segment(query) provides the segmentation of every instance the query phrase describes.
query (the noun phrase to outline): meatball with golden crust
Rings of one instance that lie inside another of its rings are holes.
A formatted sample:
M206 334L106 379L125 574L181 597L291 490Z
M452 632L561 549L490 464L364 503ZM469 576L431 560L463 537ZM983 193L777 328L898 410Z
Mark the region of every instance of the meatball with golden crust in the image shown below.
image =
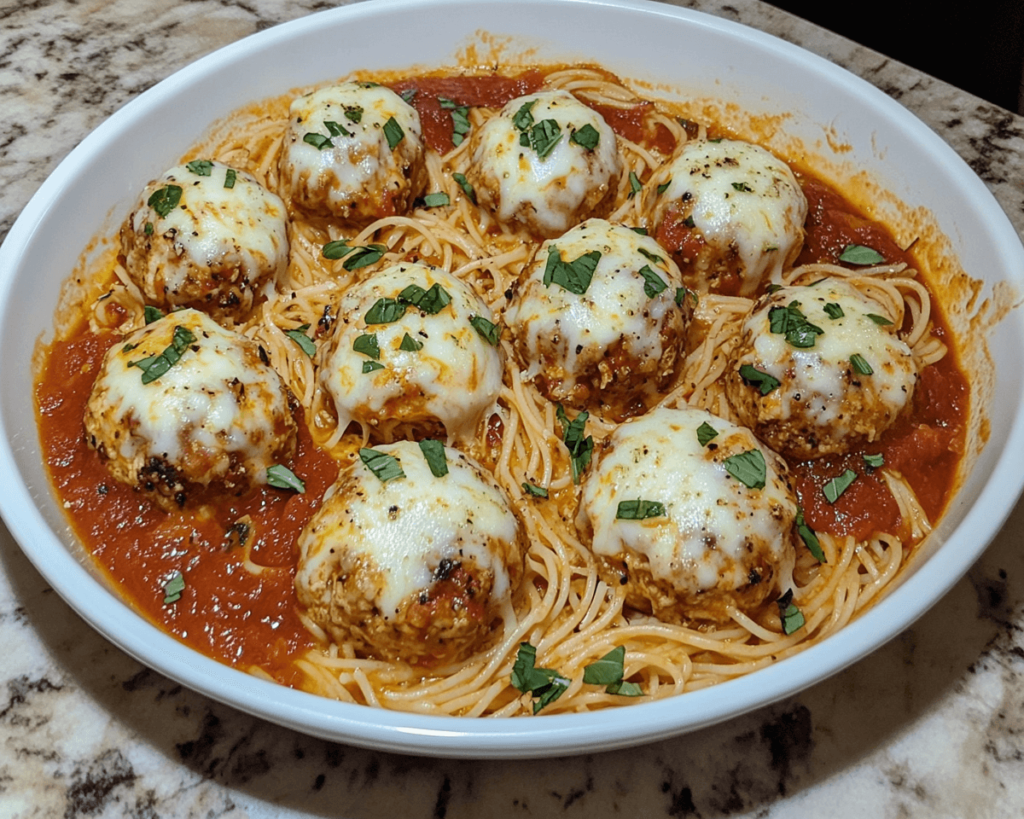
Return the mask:
M686 326L694 307L675 265L655 241L624 226L593 218L541 246L516 283L505 317L515 339L515 348L527 377L532 375L547 398L583 409L603 406L615 418L642 412L672 380L683 354Z
M289 248L284 202L262 186L253 176L218 162L197 160L171 169L145 187L137 204L120 229L120 237L126 272L150 304L163 308L194 307L217 317L238 317L250 311L262 286L275 281L287 268Z
M604 579L612 586L626 585L628 605L670 623L729 622L731 607L747 613L789 588L795 556L793 535L797 506L784 461L757 441L752 432L697 408L658 409L618 426L584 480L577 521L584 542L589 542Z
M527 545L524 532L507 496L485 469L461 452L433 441L423 444L407 441L355 452L298 538L300 553L295 583L299 604L311 620L335 641L377 658L433 665L461 660L499 634L499 621L513 614L512 598L522 579Z
M277 373L264 361L259 345L239 334L222 328L205 314L189 309L172 313L127 336L107 352L89 398L84 421L88 444L98 452L117 481L134 486L167 510L184 505L195 491L208 488L238 494L267 481L267 469L292 457L296 449L297 427L290 405L290 394Z
M848 452L856 443L876 441L910 406L919 372L910 349L897 335L896 328L882 306L842 279L827 279L808 286L785 287L756 301L743 324L741 341L732 352L725 378L726 395L738 418L781 454L803 459Z

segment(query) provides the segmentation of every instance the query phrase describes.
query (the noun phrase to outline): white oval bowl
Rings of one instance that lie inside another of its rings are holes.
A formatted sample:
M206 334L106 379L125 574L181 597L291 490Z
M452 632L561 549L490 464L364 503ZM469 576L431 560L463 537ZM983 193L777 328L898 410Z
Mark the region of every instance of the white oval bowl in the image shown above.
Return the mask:
M109 590L75 540L45 475L35 421L32 358L41 328L51 328L59 290L90 240L116 226L145 182L178 160L215 120L249 102L362 69L451 66L469 45L499 43L504 55L528 54L532 62L597 62L621 76L652 83L652 96L669 96L672 88L729 101L750 112L786 115L785 132L809 145L821 144L825 128L847 146L842 156L909 205L928 208L971 277L984 281L983 298L998 284L1024 293L1024 253L1016 233L989 192L956 154L922 123L878 90L825 60L757 31L688 10L645 2L446 0L380 0L323 12L257 34L209 55L155 86L111 117L79 145L46 181L21 214L0 251L0 509L12 534L47 581L92 626L139 661L212 698L310 735L383 750L454 757L553 756L617 748L691 731L773 702L833 674L898 634L937 601L980 555L1012 509L1024 482L1024 384L1018 358L1024 346L1024 325L1016 310L990 328L988 336L995 376L990 405L982 409L990 423L989 439L928 545L929 556L906 571L899 588L837 634L785 661L741 678L679 697L595 713L508 719L468 719L419 716L335 702L265 682L194 652L143 619ZM571 46L559 34L572 31Z

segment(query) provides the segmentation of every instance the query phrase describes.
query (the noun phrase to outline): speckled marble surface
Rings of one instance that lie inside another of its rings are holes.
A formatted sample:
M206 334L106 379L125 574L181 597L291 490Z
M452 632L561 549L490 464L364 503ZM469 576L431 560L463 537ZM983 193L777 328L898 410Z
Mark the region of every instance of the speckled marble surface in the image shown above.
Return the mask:
M323 742L256 720L197 695L142 667L84 625L37 574L3 528L0 533L0 817L386 817L503 817L519 815L729 817L1004 817L1024 814L1024 504L981 560L939 605L902 636L843 673L781 703L686 737L624 751L550 762L443 761L390 755ZM76 143L116 108L189 61L247 34L334 4L303 0L283 4L262 0L37 0L0 2L0 239L38 185ZM828 57L877 85L919 115L957 150L987 183L1020 232L1024 230L1024 119L753 0L693 0L682 4L755 26Z

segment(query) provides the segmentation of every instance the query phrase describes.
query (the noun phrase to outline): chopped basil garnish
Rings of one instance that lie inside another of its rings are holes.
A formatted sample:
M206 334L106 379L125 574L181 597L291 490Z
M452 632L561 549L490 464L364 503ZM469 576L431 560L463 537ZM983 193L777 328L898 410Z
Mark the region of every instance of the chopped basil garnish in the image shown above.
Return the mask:
M399 349L405 351L416 352L422 349L423 343L413 338L407 333L405 333L400 344Z
M387 250L387 246L380 244L371 244L366 246L355 246L346 256L343 266L347 271L353 271L374 264L379 261Z
M641 499L621 501L618 504L615 518L621 520L642 520L655 517L662 517L666 514L664 505L660 502Z
M674 300L677 306L682 306L683 303L687 295L691 296L695 306L698 304L698 294L694 291L690 291L685 287L677 287Z
M742 192L753 192L753 189L747 183L743 182L734 182L730 184L734 190Z
M237 172L233 169L230 168L226 170L224 183L223 187L226 189L233 189L237 176Z
M649 235L648 229L641 227L631 227L630 230L640 235L645 236Z
M464 175L460 173L453 173L452 178L460 187L470 200L472 202L476 205L477 201L475 191L472 185L468 181Z
M740 376L746 384L758 387L762 396L767 395L780 386L780 381L771 375L761 371L748 364L744 364L739 369Z
M418 89L414 88L410 88L401 92L400 96L404 102L410 105L418 92Z
M439 441L431 439L426 439L419 442L419 446L427 463L434 477L443 477L448 474L448 469L446 455L444 445Z
M809 322L803 312L799 309L800 303L794 300L787 307L773 307L769 311L770 332L785 335L787 341L791 346L799 348L808 348L814 346L816 337L824 332L821 328Z
M196 342L196 338L193 333L186 328L177 325L174 329L171 344L158 355L134 362L129 362L128 366L134 366L140 368L143 372L141 380L143 384L151 383L167 372L172 366L178 362L185 351L192 344Z
M762 452L758 449L753 449L729 457L724 460L723 464L727 472L750 489L764 489L766 482L766 463Z
M867 314L867 317L872 320L876 324L882 326L890 326L894 323L886 317L876 314Z
M767 285L766 292L768 294L773 294L778 291L782 289L782 285L774 283Z
M522 488L526 493L535 497L545 498L545 499L549 497L549 493L547 489L528 482L522 482Z
M393 479L406 477L397 458L389 454L370 448L360 448L359 455L361 460L382 483Z
M337 121L325 121L325 125L331 137L345 136L350 137L354 135Z
M857 473L850 469L846 469L841 475L826 482L823 488L823 492L827 500L830 504L834 504L838 499L850 486L858 477Z
M511 683L516 689L533 697L533 714L537 713L543 708L560 697L569 686L571 681L555 670L535 667L536 659L536 648L526 641L520 645L511 673Z
M144 233L147 237L153 235L154 231L154 226L152 222L147 221L144 227Z
M561 254L556 245L552 244L548 249L548 257L543 276L543 284L548 288L552 283L557 284L568 291L577 295L583 295L589 287L596 267L602 255L600 251L591 251L582 255L572 262L562 261Z
M795 521L798 533L806 546L819 563L826 563L827 561L818 539L814 531L806 524L802 507L798 506L797 511L797 515Z
M289 469L282 465L278 464L272 466L267 469L267 484L275 488L290 490L300 494L305 494L305 483L299 478Z
M705 421L696 430L698 442L703 447L706 445L720 433Z
M663 257L653 253L643 248L638 248L638 252L646 258L655 264L660 263L664 261Z
M376 361L369 360L363 362L361 370L362 374L366 374L378 370L384 369L384 365Z
M164 585L164 598L163 603L166 605L172 604L178 601L186 586L184 578L180 571L176 571L167 581Z
M344 110L346 119L355 123L360 123L363 113L363 108L359 106L346 106Z
M695 228L695 222L692 215L686 217L683 221L684 226L691 229Z
M561 139L562 135L560 127L555 119L546 119L536 124L527 132L522 133L520 139L520 145L532 147L540 159L546 158L553 150Z
M790 635L805 625L805 620L804 616L792 601L794 592L790 589L776 601L778 606L783 631L786 635Z
M523 104L516 113L513 118L513 124L515 128L521 131L527 131L533 125L534 121L531 111L532 107L536 104L537 100L533 99Z
M884 257L874 249L865 246L853 244L847 244L839 257L839 261L855 265L863 266L880 264L885 262Z
M454 108L451 113L453 125L453 132L452 139L453 145L457 147L464 141L465 137L471 130L471 124L468 118L468 107L462 106Z
M311 358L316 352L316 347L313 341L306 335L305 331L309 329L310 324L304 324L297 328L285 331L285 335L293 341Z
M493 323L481 316L470 316L470 323L479 335L488 343L492 346L498 346L500 339L500 326Z
M671 180L668 181L657 186L656 191L658 195L664 194L671 184Z
M321 151L327 148L333 147L333 143L331 142L330 138L318 133L308 132L303 135L303 141Z
M379 343L375 333L361 335L355 339L353 346L353 350L358 353L365 355L375 360L379 360L380 356Z
M624 696L641 696L643 692L639 684L623 681L624 668L625 646L618 646L598 660L584 668L583 682L587 684L602 685L606 686L606 693Z
M450 203L450 198L448 194L444 192L436 192L425 195L423 198L424 207L429 208L444 206L448 206Z
M144 308L144 323L147 325L164 317L164 313L158 308L147 304Z
M871 454L863 453L863 459L868 466L872 468L879 468L884 466L884 457L883 453Z
M151 195L147 201L148 206L152 208L161 218L166 217L173 209L177 207L180 201L182 193L182 188L177 185L170 184L157 190Z
M825 304L823 309L830 319L835 320L844 317L844 312L838 303L831 302Z
M561 404L557 404L556 409L556 415L563 428L563 442L569 451L574 484L579 484L582 473L590 463L592 456L594 444L592 436L584 436L586 422L589 416L587 411L582 412L570 422Z
M628 198L632 198L642 190L642 184L634 171L630 171L628 175L628 179L630 191Z
M394 150L404 137L404 131L392 115L382 127L390 149Z
M397 299L385 298L380 298L371 307L364 316L364 320L367 325L378 324L388 324L399 320L404 316L406 309L406 304L401 302Z
M872 375L874 371L868 362L859 353L855 353L850 356L850 363L858 373L862 375Z
M348 245L347 240L336 240L325 244L322 249L322 256L327 259L332 260L337 260L342 258L352 252L353 248Z
M600 134L591 124L586 124L579 129L573 130L570 136L570 142L577 144L591 152L599 145Z
M425 313L433 315L439 312L451 302L451 295L438 283L434 283L429 289L425 290L418 285L412 284L403 289L398 296L398 301L415 307Z
M645 293L650 299L655 297L667 289L667 283L647 265L646 265L638 271L645 281L644 288Z
M191 172L197 175L205 177L211 176L213 162L206 159L197 159L186 164L186 168Z

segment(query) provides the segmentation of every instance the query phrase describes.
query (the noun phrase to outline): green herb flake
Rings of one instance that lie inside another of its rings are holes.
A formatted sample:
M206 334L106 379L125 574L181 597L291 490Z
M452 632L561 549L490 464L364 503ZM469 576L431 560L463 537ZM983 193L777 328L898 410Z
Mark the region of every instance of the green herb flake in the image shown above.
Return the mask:
M164 317L164 313L157 307L149 305L145 305L144 310L144 323L147 325L156 321Z
M468 118L468 107L460 106L451 111L451 115L453 126L453 130L452 141L454 146L459 147L471 130L471 124Z
M876 324L880 326L889 326L894 325L892 321L885 317L877 314L870 313L866 315L870 319Z
M697 428L696 433L699 444L704 447L719 434L717 430L713 428L708 422L702 422L702 424Z
M404 316L406 309L406 304L396 299L382 297L374 303L364 316L364 320L367 325L395 323Z
M780 381L773 376L769 374L759 370L748 364L744 364L739 369L740 376L744 382L750 386L758 387L762 396L767 395L774 390L780 387Z
M867 465L872 468L881 468L884 464L884 455L881 453L873 454L863 453L863 459Z
M734 190L741 192L753 192L753 188L750 187L750 185L744 182L734 182L730 184Z
M213 166L213 162L211 160L203 159L197 159L186 164L186 168L192 173L203 177L207 177L211 176Z
M637 248L638 252L646 258L653 263L658 264L664 262L664 258L660 256L649 251L644 248Z
M498 346L500 339L500 326L493 323L484 317L478 316L470 316L470 323L479 335L488 343L492 346Z
M850 469L846 469L841 475L830 480L823 485L823 493L830 504L834 504L838 499L850 486L858 477L857 473Z
M408 104L412 104L412 103L418 92L418 89L414 88L410 88L401 92L400 96L403 101Z
M832 302L825 304L823 309L830 319L835 320L844 317L845 314L842 308L838 303Z
M539 159L545 159L554 149L561 139L562 135L560 127L555 119L546 119L533 126L529 132L529 144L537 154Z
M516 129L525 132L535 123L531 111L532 107L536 104L537 100L535 99L527 102L521 106L513 117L513 124Z
M403 351L412 352L419 352L423 347L423 343L413 338L407 333L405 333L400 344L399 349Z
M152 236L154 232L154 226L152 222L147 221L144 228L144 234L147 236Z
M177 325L174 329L171 344L158 355L134 362L130 362L127 366L134 366L140 368L143 372L141 380L143 384L148 384L156 380L177 363L190 345L195 343L197 339L190 330Z
M367 374L379 370L384 369L384 365L376 361L368 360L363 362L361 370L362 374Z
M877 265L885 262L885 258L875 250L865 246L854 244L847 244L839 257L839 261L854 265L862 266Z
M322 151L327 148L332 148L333 144L329 137L323 135L318 133L306 132L303 137L303 142L304 142Z
M237 173L234 169L228 168L225 173L225 179L223 187L226 189L233 189L237 177Z
M299 478L288 468L282 465L278 464L272 466L267 469L267 482L271 487L293 491L299 494L305 494L305 483Z
M563 428L563 441L570 454L573 482L578 485L583 472L591 461L594 444L592 436L584 436L586 422L590 414L586 411L582 412L571 422L560 403L556 407L556 416Z
M691 214L685 218L682 223L686 227L691 229L695 229L695 222Z
M658 195L664 194L667 190L671 184L671 180L661 184L656 187L656 191Z
M696 292L688 290L686 287L678 287L676 290L674 300L676 305L681 307L686 299L687 295L691 296L695 307L698 303L698 296Z
M585 293L589 287L597 265L602 255L600 251L591 251L582 255L572 262L564 262L556 245L552 244L548 248L548 256L543 277L543 283L547 288L553 283L574 294L581 295Z
M826 563L827 561L818 539L814 531L806 524L802 507L798 506L797 511L797 515L795 521L798 533L807 548L819 563Z
M821 328L809 322L803 312L799 309L800 303L794 300L787 307L774 307L769 310L770 333L785 335L788 343L792 346L798 348L809 348L815 345L816 336L825 333Z
M182 188L177 185L170 184L157 190L151 195L147 201L148 206L152 208L161 218L165 218L169 213L177 207L180 201L182 193Z
M656 517L664 517L666 513L664 505L660 502L641 499L619 501L615 518L619 520L643 520Z
M851 366L861 375L872 375L874 371L868 362L859 353L853 353L850 357Z
M412 284L403 289L398 296L398 302L413 306L425 313L435 315L451 303L451 295L440 284L435 282L429 289L425 290L418 285Z
M393 479L406 477L397 458L389 454L370 448L361 448L358 453L362 462L383 484Z
M639 235L646 236L650 235L647 229L642 227L631 227L630 230Z
M343 267L350 272L377 263L387 251L387 246L380 244L371 244L366 246L357 246L352 248L350 253L346 254L345 260L343 263Z
M523 482L521 486L524 492L532 496L547 499L549 495L548 489L541 487L529 482Z
M476 204L477 200L474 188L467 180L464 174L458 173L453 173L452 175L453 179L460 187L472 203Z
M404 137L404 131L392 115L383 126L384 133L390 149L394 150Z
M431 439L425 439L419 442L419 446L424 457L434 477L441 478L448 474L448 469L445 448L442 442Z
M356 248L348 245L347 240L336 240L325 244L322 249L322 257L331 260L338 260L353 252Z
M182 593L186 587L184 577L180 571L176 571L166 582L163 588L165 596L163 602L166 606L177 602L181 597Z
M346 106L344 110L346 119L354 123L360 123L364 112L363 108L359 106Z
M642 190L642 184L634 171L630 171L628 175L628 180L630 191L628 198L632 199L634 196Z
M375 333L363 334L354 339L353 350L358 353L365 355L374 360L379 360L380 356L379 342Z
M579 129L574 129L571 133L569 141L579 145L589 152L593 151L599 143L600 135L598 131L591 124L586 124Z
M806 621L804 616L792 601L794 592L790 589L776 601L779 609L779 613L783 631L787 635L792 634L800 628L804 626Z
M353 136L352 132L336 121L325 121L324 124L328 131L330 136L335 137L344 136L349 137Z
M751 489L764 489L766 482L766 463L762 452L758 449L753 449L726 458L722 463L729 474Z
M584 683L598 685L606 685L605 692L609 694L624 696L641 696L643 692L640 684L623 681L624 667L625 647L620 645L594 663L584 667Z
M430 208L446 206L450 205L450 198L448 194L444 192L435 192L425 195L423 198L424 207Z
M644 265L638 272L644 278L644 291L648 298L653 298L666 290L668 286L666 282L656 273L648 265Z
M536 658L536 648L524 641L520 646L511 672L511 683L516 689L533 697L533 714L537 713L545 707L559 698L568 688L571 682L554 669L535 668Z
M297 328L284 331L285 335L298 345L309 357L313 357L316 351L316 344L307 336L305 331L309 329L310 324L305 324Z

